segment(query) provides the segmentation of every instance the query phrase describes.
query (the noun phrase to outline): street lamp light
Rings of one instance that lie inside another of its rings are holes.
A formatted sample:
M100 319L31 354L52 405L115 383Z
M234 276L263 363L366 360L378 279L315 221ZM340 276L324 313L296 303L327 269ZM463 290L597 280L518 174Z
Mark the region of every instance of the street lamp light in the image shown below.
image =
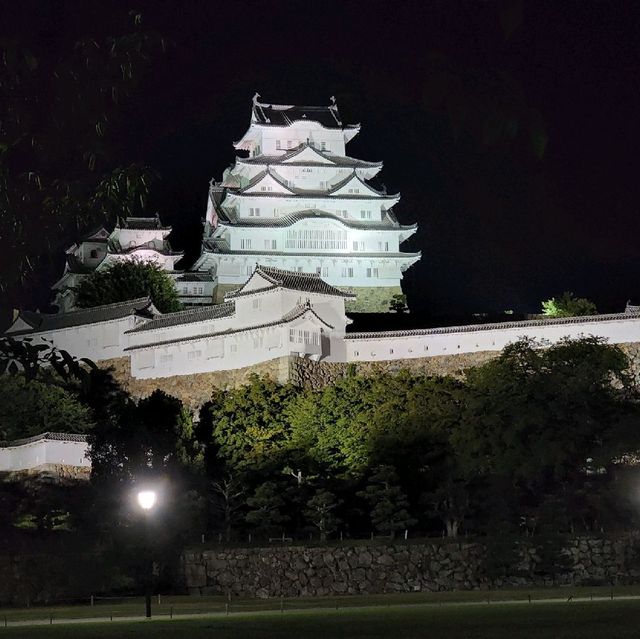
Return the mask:
M157 493L153 490L146 489L138 491L137 496L137 501L144 514L145 542L147 555L145 563L145 617L151 618L151 596L153 577L153 569L152 546L149 523L149 517L153 509L157 502Z
M155 491L151 490L144 490L138 492L137 497L139 506L146 511L150 511L155 505L157 501L157 495Z

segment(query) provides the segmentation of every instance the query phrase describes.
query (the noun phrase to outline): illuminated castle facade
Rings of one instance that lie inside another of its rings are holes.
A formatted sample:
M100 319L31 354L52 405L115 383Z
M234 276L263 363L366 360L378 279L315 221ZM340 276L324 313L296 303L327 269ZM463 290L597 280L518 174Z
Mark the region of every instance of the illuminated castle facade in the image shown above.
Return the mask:
M401 294L400 284L404 271L421 258L419 253L401 252L400 245L416 231L417 225L400 225L393 211L401 196L374 189L368 182L382 169L382 163L361 160L346 155L346 145L360 131L360 125L343 125L334 99L329 106L302 107L261 103L255 95L249 128L233 146L246 154L226 170L221 181L210 184L202 253L193 270L211 273L217 284L216 302L222 301L226 293L244 284L253 272L257 264L289 271L318 274L329 284L356 294L347 309L374 312L386 312L394 295Z

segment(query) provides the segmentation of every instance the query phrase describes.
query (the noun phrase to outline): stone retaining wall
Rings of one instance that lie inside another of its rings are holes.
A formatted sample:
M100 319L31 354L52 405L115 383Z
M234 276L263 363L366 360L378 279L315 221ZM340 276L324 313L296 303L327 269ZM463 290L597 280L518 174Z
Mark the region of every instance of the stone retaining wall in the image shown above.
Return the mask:
M264 375L280 383L286 383L290 378L289 365L289 357L281 357L252 366L238 369L159 378L143 379L136 379L131 376L129 358L119 358L98 362L101 368L110 369L115 379L134 397L141 398L149 396L154 390L159 389L179 399L190 409L196 411L206 402L210 399L214 388L234 388L247 383L251 374Z
M498 356L499 351L482 351L473 353L465 353L418 358L371 362L358 362L352 363L316 361L295 356L286 356L245 368L162 378L136 379L131 376L129 358L118 358L99 362L100 367L111 369L117 381L135 397L146 397L158 388L180 399L192 410L196 410L209 399L214 388L234 388L247 383L250 374L265 375L280 383L290 382L305 387L318 389L335 382L346 375L349 370L365 376L395 373L405 370L417 375L450 375L462 377L466 369L480 365ZM619 345L629 355L631 372L640 383L640 342Z
M636 552L638 538L628 535L616 539L576 538L569 543L566 550L571 566L568 572L554 576L538 573L539 556L534 546L521 546L520 551L521 562L510 574L491 580L486 575L484 545L472 542L455 542L335 547L276 547L225 550L189 551L183 555L185 582L191 595L230 594L234 596L267 597L323 596L341 594L377 594L399 592L486 589L490 587L537 587L559 583L581 585L631 583L640 579L640 565Z

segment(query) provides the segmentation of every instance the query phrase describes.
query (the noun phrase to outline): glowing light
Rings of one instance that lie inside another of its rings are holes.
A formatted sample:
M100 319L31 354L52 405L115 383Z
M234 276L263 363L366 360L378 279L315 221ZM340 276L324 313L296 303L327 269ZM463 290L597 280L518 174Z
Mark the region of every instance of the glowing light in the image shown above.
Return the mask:
M146 490L138 492L137 497L138 502L141 508L145 510L149 510L153 508L157 500L157 496L155 491Z

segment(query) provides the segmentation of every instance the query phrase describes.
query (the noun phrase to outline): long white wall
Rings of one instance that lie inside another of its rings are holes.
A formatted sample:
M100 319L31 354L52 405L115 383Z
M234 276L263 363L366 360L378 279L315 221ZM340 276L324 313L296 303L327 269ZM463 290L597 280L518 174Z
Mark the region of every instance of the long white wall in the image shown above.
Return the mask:
M507 345L525 337L554 343L565 337L574 338L591 335L604 338L613 344L633 342L640 342L640 314L614 314L590 317L570 318L563 320L536 320L503 324L478 325L408 331L351 334L345 338L345 362L409 359L487 351L500 351Z
M17 445L7 445L0 448L0 472L6 472L28 470L51 464L90 468L91 464L87 455L88 451L88 445L86 441L77 441L69 439L52 439L46 433L38 438L33 438ZM60 437L59 433L53 436Z

